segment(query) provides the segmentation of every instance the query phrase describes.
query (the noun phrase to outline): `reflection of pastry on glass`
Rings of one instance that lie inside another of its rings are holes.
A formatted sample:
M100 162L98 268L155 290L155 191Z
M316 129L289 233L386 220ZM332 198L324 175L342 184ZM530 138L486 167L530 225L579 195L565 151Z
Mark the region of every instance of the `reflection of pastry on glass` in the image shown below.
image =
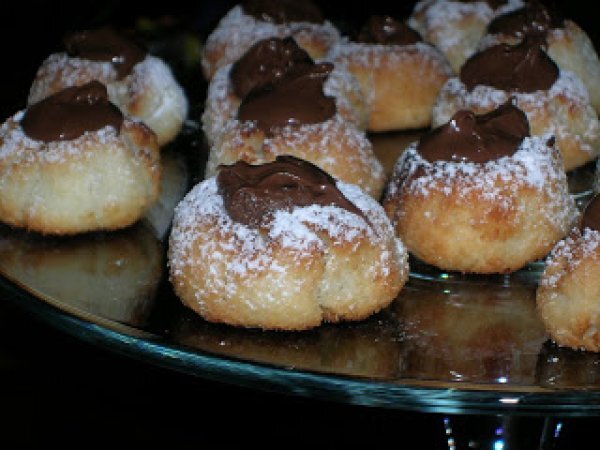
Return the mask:
M150 55L138 44L123 34L108 28L71 33L65 40L65 51L50 55L39 68L30 90L28 104L35 103L50 95L67 87L77 86L96 80L107 86L110 101L119 107L124 114L141 120L156 133L159 145L163 145L173 140L180 130L187 115L188 105L185 93L174 77L169 67L160 58Z
M509 102L486 114L478 115L466 110L457 112L448 123L425 134L401 155L389 182L383 205L399 236L413 255L430 265L446 270L470 273L506 273L515 271L546 255L557 241L567 234L576 216L575 204L568 191L567 179L553 140L529 135L529 126L525 114Z
M481 50L466 61L457 77L450 78L441 89L432 112L432 125L437 126L448 121L457 110L468 109L480 114L494 109L512 98L515 103L527 115L533 136L555 136L566 170L574 169L594 159L600 152L600 126L595 109L591 105L586 87L575 73L560 69L545 51L541 42L536 37L526 37L523 41L515 45L501 43Z
M536 384L546 387L557 389L584 389L588 388L597 389L600 385L600 355L595 352L577 351L569 348L561 347L548 340L543 346L540 352L536 372Z
M326 322L356 321L364 319L384 308L395 298L408 278L407 252L400 241L395 238L391 225L379 203L356 186L337 181L313 164L290 156L280 156L274 162L253 166L242 161L220 168L219 174L200 183L177 205L169 242L168 261L171 281L177 294L186 305L208 320L246 327L293 330L308 329Z
M108 99L106 87L96 80L78 87L66 88L14 115L0 126L0 220L10 225L46 234L72 234L102 230L112 230L129 226L138 220L158 196L160 176L160 153L155 134L142 123L125 116Z
M203 130L210 145L215 141L228 119L236 117L241 102L251 91L279 81L288 73L299 66L314 66L315 62L291 37L283 38L273 38L258 41L235 62L221 67L210 81L206 97L205 107L202 117ZM336 107L341 116L361 129L366 129L367 115L366 103L360 86L355 78L340 65L335 65L323 84L323 94L335 99Z
M160 193L157 200L149 207L144 216L143 220L149 223L154 231L157 238L161 240L165 237L171 224L175 207L189 189L190 175L186 160L182 153L168 149L161 152L161 168Z
M543 326L535 312L535 286L513 283L509 287L480 281L480 283L459 284L414 282L407 286L392 306L400 324L402 334L401 377L422 379L521 384L531 384L539 350L546 338Z
M2 273L19 284L27 287L33 294L59 302L67 307L134 326L144 326L151 312L155 294L162 272L162 247L148 228L140 224L122 231L56 238L5 230L0 234L1 269Z
M528 3L512 12L497 16L488 26L487 34L479 44L479 49L500 43L516 44L526 36L535 36L544 41L544 45L549 56L556 62L560 69L574 72L588 89L591 105L600 113L600 60L592 42L588 35L574 21L564 18L559 12L537 1Z
M326 58L338 65L345 66L358 80L367 102L368 118L367 130L372 131L385 131L413 129L427 127L431 124L431 111L439 90L444 83L453 73L444 56L434 47L428 43L423 42L419 34L402 22L390 16L372 16L357 36L351 40L341 40L332 46Z
M207 322L195 317L181 314L177 323L171 325L172 337L178 342L203 352L213 352L223 356L228 356L265 364L272 364L289 368L355 376L364 376L377 379L393 378L397 373L400 341L396 325L388 312L384 311L371 319L350 325L339 324L322 326L302 333L241 329L237 329Z
M514 10L523 4L523 0L490 0L470 1L448 0L421 0L416 3L408 23L422 35L424 39L439 48L449 61L454 71L458 72L464 61L474 53L480 40L485 34L488 23L497 15Z
M207 38L202 55L202 68L206 79L210 80L219 68L235 61L256 42L266 38L275 37L283 38L290 36L315 60L323 57L331 45L340 38L340 33L329 21L325 20L320 10L313 2L306 0L246 0L235 6L222 18L216 27Z
M233 164L240 159L253 165L272 161L279 155L290 155L311 162L341 181L359 186L376 199L380 197L385 180L382 165L373 153L372 146L365 133L340 115L334 98L325 93L324 86L334 67L331 63L324 62L312 65L295 65L278 81L253 90L241 101L236 118L228 120L210 150L205 175L206 179L215 175L219 164Z
M600 352L600 196L596 195L586 206L582 215L580 226L573 229L569 236L557 243L546 261L546 267L541 277L537 295L538 310L552 340L561 346L597 352Z

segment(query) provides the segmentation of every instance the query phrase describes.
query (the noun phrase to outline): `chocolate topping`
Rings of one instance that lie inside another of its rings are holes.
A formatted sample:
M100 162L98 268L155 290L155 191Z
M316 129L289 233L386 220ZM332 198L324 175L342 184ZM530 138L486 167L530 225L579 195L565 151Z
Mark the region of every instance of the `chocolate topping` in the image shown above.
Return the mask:
M362 28L357 38L357 42L374 44L397 45L410 45L422 40L421 35L404 23L390 16L372 16Z
M118 32L109 28L102 28L95 30L88 30L68 35L64 41L65 48L69 56L96 61L104 61L111 62L115 68L119 79L123 78L130 74L133 66L144 59L146 55L146 51L133 40Z
M35 104L29 106L20 122L25 134L34 139L46 142L73 140L87 132L95 131L108 126L112 126L119 133L123 119L123 115L117 107L109 102L106 87L98 81L92 81L82 86L67 88Z
M241 160L232 165L222 165L217 176L218 191L223 197L225 209L233 220L252 227L258 227L269 221L274 211L281 210L291 211L295 207L315 205L334 205L363 217L363 213L342 194L337 187L334 179L327 173L311 163L288 155L279 155L274 162L258 165L251 165Z
M600 195L595 195L590 201L585 208L582 215L580 228L582 230L587 227L593 230L600 231Z
M501 90L530 93L539 90L549 90L559 76L559 68L555 63L544 51L539 40L527 37L520 44L513 46L506 44L499 44L488 48L474 55L465 62L460 71L460 79L470 92L477 85L487 85Z
M270 136L275 129L290 125L314 124L323 122L334 116L336 112L335 99L324 95L323 84L333 68L332 63L320 63L312 66L304 65L296 66L277 82L252 91L243 99L238 110L238 119L244 121L256 121L259 128Z
M279 80L297 65L314 65L313 61L307 52L298 46L293 38L289 37L283 39L271 38L260 41L251 47L232 67L230 73L230 81L235 94L242 99L253 89L261 88Z
M307 0L249 0L242 3L242 7L245 13L252 16L258 20L279 24L295 22L305 22L319 24L323 23L324 19L320 10L315 4Z
M537 2L531 2L521 8L499 16L494 19L488 26L488 32L492 34L504 34L522 39L525 35L545 37L550 29L564 28L564 19L556 9L550 9Z
M472 111L462 110L457 112L447 124L441 126L422 136L417 148L422 157L431 162L439 161L462 162L484 163L514 154L525 137L530 136L529 124L526 116L521 110L509 103L505 104L490 112L482 115L475 115Z

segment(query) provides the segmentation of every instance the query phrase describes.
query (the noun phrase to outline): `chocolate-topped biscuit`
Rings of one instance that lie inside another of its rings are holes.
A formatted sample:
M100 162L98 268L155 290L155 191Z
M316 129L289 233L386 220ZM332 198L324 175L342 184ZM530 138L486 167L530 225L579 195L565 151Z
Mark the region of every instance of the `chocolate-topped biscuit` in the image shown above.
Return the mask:
M422 41L420 34L403 22L390 16L382 15L376 15L370 17L368 21L362 27L357 37L357 42L388 45L409 45Z

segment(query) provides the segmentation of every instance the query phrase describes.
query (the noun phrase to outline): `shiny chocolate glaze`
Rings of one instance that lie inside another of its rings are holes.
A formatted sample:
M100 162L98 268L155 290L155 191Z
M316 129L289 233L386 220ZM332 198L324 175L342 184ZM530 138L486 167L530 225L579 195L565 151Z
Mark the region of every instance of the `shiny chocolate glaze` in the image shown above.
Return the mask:
M333 68L332 63L321 63L311 66L303 65L297 66L276 83L267 85L262 88L251 91L242 101L238 110L238 119L242 121L256 121L258 127L268 135L272 135L276 129L290 125L294 126L299 125L321 123L333 117L336 112L335 98L326 96L323 91L323 84Z
M600 195L596 194L589 202L586 206L582 215L581 222L581 229L589 228L593 230L600 231Z
M237 61L233 65L230 72L230 79L232 88L235 94L242 100L252 89L259 89L271 83L276 82L298 65L314 65L313 60L306 51L299 47L292 37L282 39L274 37L257 42Z
M324 23L324 18L318 6L309 0L248 0L242 3L242 8L246 14L252 16L258 20L278 24L282 24L294 22L305 22L319 24Z
M117 107L109 102L106 87L98 81L93 81L79 87L70 87L58 92L35 104L29 106L21 120L20 123L26 135L34 139L46 142L74 140L87 132L95 131L110 125L119 133L123 120L123 115Z
M555 62L548 56L542 48L540 40L527 36L522 42L514 46L503 44L495 45L475 54L467 60L460 70L460 79L470 92L476 85L484 85L511 92L522 92L529 93L537 91L550 89L559 76L559 69Z
M390 16L377 15L371 16L367 22L362 28L357 37L357 42L374 44L397 45L410 45L423 40L418 32L411 28L403 22Z
M560 13L554 8L547 7L538 2L530 2L521 8L499 16L494 19L488 26L488 32L492 34L503 34L520 38L529 35L540 36L544 38L549 30L560 28L564 28L564 19Z
M295 207L315 205L327 206L334 205L363 217L363 213L340 192L333 177L310 162L288 155L279 155L274 162L258 165L251 165L241 160L232 165L221 165L217 176L218 192L223 198L225 209L234 221L256 228L268 222L275 211L280 210L290 211Z
M506 103L491 112L481 115L475 115L472 111L462 110L455 113L449 122L422 136L416 148L422 157L431 162L440 161L484 163L495 160L505 156L512 156L519 147L524 138L530 136L529 124L526 115L519 109L510 103Z
M101 28L94 30L87 30L71 34L66 37L64 41L65 48L69 56L96 61L100 61L111 62L115 68L117 72L118 79L122 79L131 73L133 66L144 59L147 53L145 49L133 40L111 28Z

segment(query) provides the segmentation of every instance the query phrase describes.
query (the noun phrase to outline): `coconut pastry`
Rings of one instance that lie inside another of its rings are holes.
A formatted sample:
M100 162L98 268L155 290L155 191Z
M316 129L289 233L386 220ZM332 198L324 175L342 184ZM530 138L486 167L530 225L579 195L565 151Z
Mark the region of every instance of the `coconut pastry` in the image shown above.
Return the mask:
M546 255L558 240L562 239L571 228L576 208L573 198L569 195L567 181L560 156L552 137L530 136L526 114L508 102L489 113L477 115L467 110L458 111L449 122L422 136L420 140L410 145L397 161L383 201L383 206L395 227L396 233L414 256L426 263L445 270L469 273L511 273Z
M575 227L567 237L556 244L546 261L546 267L540 279L536 297L537 309L551 339L560 346L596 352L600 351L600 201L600 197L596 194L583 210L578 227Z
M479 114L490 111L512 98L528 118L532 135L537 136L554 135L567 171L583 165L592 160L600 153L600 127L596 113L590 102L587 90L579 78L572 72L560 70L554 61L547 55L538 39L526 38L518 45L500 44L489 47L472 56L462 67L459 76L450 78L442 88L433 109L433 127L447 122L457 110L467 109Z
M572 20L566 18L555 8L543 5L537 1L532 1L509 13L499 15L489 24L486 35L479 44L479 48L483 48L500 43L516 44L522 40L525 36L536 37L541 40L547 53L556 63L561 70L570 71L576 74L587 88L591 103L596 112L600 112L600 60L592 42L587 33Z
M340 34L336 27L324 18L320 9L312 1L284 0L247 0L233 7L220 21L216 27L207 38L203 50L201 63L204 75L207 80L211 79L220 67L234 62L240 58L252 45L261 40L272 37L284 38L290 36L315 60L323 58L332 44L340 39Z
M0 126L0 218L5 224L46 234L72 234L102 230L112 230L129 226L138 220L158 197L160 177L160 150L154 133L142 123L124 116L118 108L109 102L106 87L96 80L78 87L66 88L13 115Z
M290 156L279 156L274 162L253 166L242 161L220 168L218 175L202 182L192 189L177 207L169 243L168 257L171 283L183 303L209 321L245 327L285 330L311 329L323 323L361 320L388 306L400 291L408 276L407 251L396 236L380 204L356 186L337 181L313 164Z
M470 1L448 0L421 0L416 3L407 23L420 33L426 41L434 45L445 55L454 71L458 72L465 61L476 52L478 44L486 32L486 27L495 16L514 10L523 5L523 0L492 0Z
M367 102L368 116L367 130L374 132L413 129L428 127L431 122L431 110L440 88L453 73L444 56L430 44L423 42L419 34L404 23L390 16L371 16L354 40L344 39L332 46L327 58L335 63L345 66L358 80Z
M375 155L371 144L364 132L343 118L337 110L335 99L324 94L323 84L333 69L332 63L320 63L313 65L297 65L282 78L259 89L252 90L242 101L238 109L237 117L227 122L210 150L205 173L206 178L214 176L220 164L232 164L240 159L254 165L273 161L277 155L292 155L311 162L341 181L359 186L376 199L380 197L385 181L385 174L381 164Z
M278 81L297 66L314 66L315 62L291 37L283 38L274 37L258 41L235 63L221 67L209 83L202 120L203 130L210 146L215 141L228 119L236 117L240 103L252 90L262 88L267 85ZM323 84L324 95L334 97L337 109L342 117L353 123L360 129L366 129L367 115L366 103L360 86L355 78L340 65L335 65Z
M141 120L156 133L160 147L175 139L181 129L188 113L188 101L184 91L175 78L170 68L163 60L150 54L139 44L124 34L110 28L102 28L72 33L66 37L64 43L65 51L52 54L41 64L30 89L28 104L33 104L54 93L70 86L79 86L96 79L106 86L110 101L119 107L125 115Z

